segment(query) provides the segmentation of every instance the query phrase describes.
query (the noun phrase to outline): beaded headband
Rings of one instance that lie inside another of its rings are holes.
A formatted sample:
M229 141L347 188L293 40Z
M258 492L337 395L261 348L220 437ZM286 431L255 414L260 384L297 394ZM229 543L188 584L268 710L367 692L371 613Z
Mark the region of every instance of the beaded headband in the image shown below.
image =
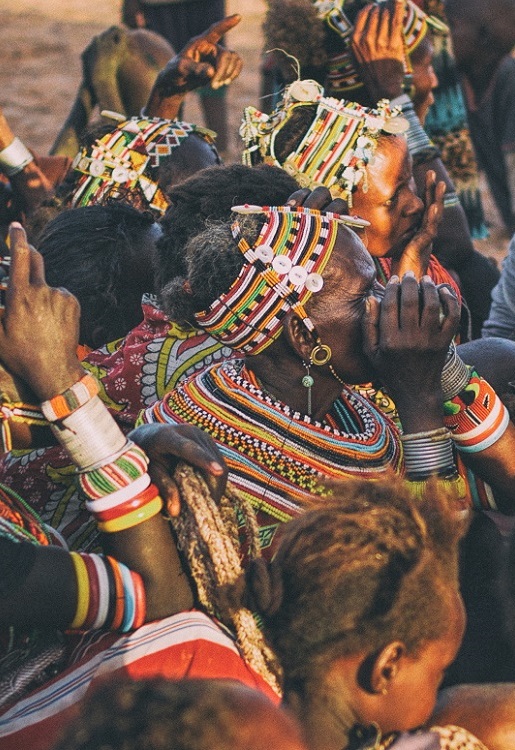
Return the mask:
M343 9L345 5L352 7L355 3L344 0L313 0L319 18L325 22L343 40L345 48L343 52L329 59L326 87L332 94L340 95L363 86L356 69L351 47L353 24ZM412 0L405 0L405 13L403 21L403 30L406 58L404 62L406 75L410 75L412 71L410 62L407 56L412 53L426 35L429 27L440 33L448 33L448 27L434 16L425 14ZM377 4L383 0L374 0Z
M313 331L315 327L303 307L311 296L322 289L324 282L321 275L334 249L339 223L346 223L345 216L301 207L264 207L244 205L232 208L235 213L263 213L267 218L253 247L242 237L238 220L231 225L232 233L246 262L229 290L212 303L208 310L196 314L195 318L200 327L230 347L248 354L258 354L278 338L282 330L284 317L291 309L299 316L308 330Z
M244 163L253 164L253 152L257 151L265 162L281 167L295 178L302 187L316 188L321 185L329 188L333 197L342 197L352 208L352 194L361 181L366 181L366 167L372 158L381 132L400 133L407 131L409 124L396 109L390 108L388 100L381 100L375 109L365 107L357 103L325 97L323 88L315 80L296 81L285 89L282 100L271 115L267 115L252 107L245 108L240 133L246 147L243 156ZM317 109L308 130L295 150L281 163L275 154L275 140L297 109L315 105Z
M150 208L161 214L165 212L170 203L159 186L155 170L159 167L162 160L170 156L174 150L193 132L198 133L210 143L214 143L215 133L190 123L153 118L142 118L134 117L130 119L122 118L116 129L100 138L91 147L82 149L76 156L72 166L75 170L83 174L78 183L72 199L72 206L85 206L103 202L108 198L115 198L126 193L137 192L145 208ZM112 113L102 113L109 116L116 116Z

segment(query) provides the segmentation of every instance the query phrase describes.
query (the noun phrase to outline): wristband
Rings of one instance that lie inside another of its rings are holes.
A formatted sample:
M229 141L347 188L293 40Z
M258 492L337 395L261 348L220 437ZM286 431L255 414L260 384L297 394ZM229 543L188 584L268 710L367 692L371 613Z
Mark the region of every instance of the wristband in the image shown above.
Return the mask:
M458 354L454 342L450 345L447 358L442 370L441 385L444 397L444 401L449 401L460 393L468 384L471 376L471 368L467 366Z
M452 475L456 473L451 435L448 429L445 427L425 432L401 435L400 439L403 446L406 475L409 479L422 481L434 474L441 476Z
M79 408L85 404L98 394L99 390L98 382L90 373L86 373L82 378L62 393L57 395L51 399L42 402L41 409L48 422L55 422L63 419L69 416Z
M142 493L133 495L130 499L108 510L93 513L97 522L111 521L127 515L143 507L157 496L159 492L157 488L154 484L150 484Z
M0 170L9 178L14 176L22 171L22 169L35 159L31 153L19 138L15 137L13 141L4 149L0 153Z
M163 506L162 498L157 494L153 499L140 509L121 517L110 521L98 522L97 527L102 533L113 533L132 528L148 520L158 514L161 510Z
M102 513L110 510L125 502L136 495L142 493L150 484L151 480L149 475L146 473L133 482L117 491L103 497L93 500L86 500L86 508L90 513L95 514Z

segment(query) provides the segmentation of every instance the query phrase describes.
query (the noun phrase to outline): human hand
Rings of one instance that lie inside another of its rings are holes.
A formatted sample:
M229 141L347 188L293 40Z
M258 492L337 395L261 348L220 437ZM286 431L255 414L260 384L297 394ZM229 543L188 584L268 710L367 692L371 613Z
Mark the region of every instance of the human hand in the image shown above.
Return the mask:
M80 308L76 299L66 290L49 287L45 282L43 258L35 249L29 246L25 232L20 224L12 223L9 232L11 259L9 279L7 286L5 311L0 322L0 359L7 370L23 379L34 392L40 401L46 400L64 391L80 379L84 373L76 354L78 339Z
M432 170L427 170L425 178L425 195L424 200L425 208L419 229L404 249L401 255L397 258L392 258L392 264L391 269L392 275L398 275L401 279L408 270L413 271L418 281L426 273L433 249L433 242L437 234L444 210L443 200L446 189L446 182L436 180L436 173Z
M223 36L241 21L241 15L234 14L212 25L202 34L190 40L188 44L172 59L158 75L155 86L161 95L166 96L183 93L209 84L214 90L229 84L238 76L241 71L243 63L241 57L235 52L226 49L219 44Z
M381 303L377 298L369 297L363 327L365 353L396 404L403 427L406 432L417 432L442 427L443 399L441 388L441 374L450 343L457 329L459 321L459 303L452 291L446 286L437 287L428 276L423 276L419 284L412 272L407 272L401 281L395 275L388 281Z
M149 474L159 489L170 516L175 517L180 514L180 500L178 488L173 478L173 473L179 461L183 460L200 470L215 500L219 501L225 491L227 480L227 467L216 445L210 436L194 426L188 425L145 424L137 428L129 434L130 439L144 449L150 459Z
M393 99L403 94L403 86L406 57L403 34L404 0L396 0L393 4L386 2L378 4L370 3L361 10L355 21L351 45L359 70L361 80L369 93L372 107L382 98Z

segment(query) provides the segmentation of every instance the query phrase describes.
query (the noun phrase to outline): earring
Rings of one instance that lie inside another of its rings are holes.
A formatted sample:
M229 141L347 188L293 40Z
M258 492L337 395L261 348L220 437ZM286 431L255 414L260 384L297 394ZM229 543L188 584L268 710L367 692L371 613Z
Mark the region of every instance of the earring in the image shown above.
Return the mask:
M310 364L303 361L303 365L306 370L306 375L304 375L301 382L304 387L307 388L307 412L308 416L311 416L312 408L312 398L311 400L312 392L312 387L314 384L314 380L310 373Z
M322 344L317 344L311 352L309 360L312 365L318 366L322 366L327 364L330 360L332 355L332 351L330 347L326 345Z

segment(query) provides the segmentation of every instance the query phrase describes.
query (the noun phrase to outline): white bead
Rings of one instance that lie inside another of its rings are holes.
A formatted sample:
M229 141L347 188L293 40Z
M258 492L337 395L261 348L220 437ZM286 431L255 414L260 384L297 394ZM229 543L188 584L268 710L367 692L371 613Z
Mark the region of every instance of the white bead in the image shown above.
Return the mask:
M242 205L238 205L232 206L231 211L236 213L243 214L262 213L264 207L250 204L244 204Z
M264 244L254 248L255 253L258 258L265 263L271 263L274 256L274 250L269 246Z
M100 177L104 172L104 163L99 160L92 160L89 166L89 171L92 176L96 177Z
M129 174L128 170L122 167L114 167L112 174L112 181L119 183L123 183L127 182L129 178Z
M322 288L324 284L323 278L320 274L316 273L311 273L306 277L305 285L308 290L313 293L319 292Z
M292 262L287 256L283 255L279 255L274 258L272 262L272 266L275 271L280 275L288 274L292 267Z
M296 286L304 284L307 278L308 274L306 268L302 266L298 265L292 268L289 274L289 280L292 284Z

